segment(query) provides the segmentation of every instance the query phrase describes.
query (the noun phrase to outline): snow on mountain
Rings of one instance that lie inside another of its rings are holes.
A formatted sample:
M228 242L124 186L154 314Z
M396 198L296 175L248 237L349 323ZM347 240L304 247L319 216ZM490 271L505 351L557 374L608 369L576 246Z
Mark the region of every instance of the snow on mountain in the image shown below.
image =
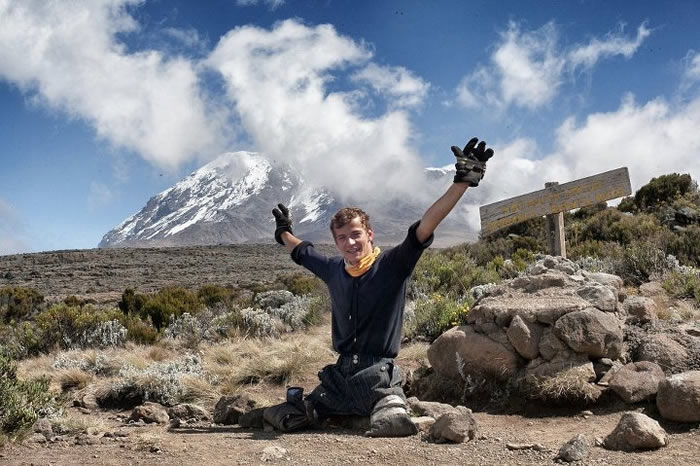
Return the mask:
M288 206L294 220L294 233L310 241L331 242L328 227L331 216L342 206L328 188L306 184L301 174L288 165L269 159L258 153L243 151L223 154L166 190L151 198L141 211L129 217L104 236L98 247L128 247L171 246L273 241L274 222L269 211L280 201ZM425 208L405 199L388 199L373 208L372 224L377 238L390 242L399 241L405 236L406 228L419 218ZM426 179L437 184L451 178L454 167L426 168ZM446 223L454 225L453 231L461 241L474 238L474 233L469 234L464 224L457 219Z

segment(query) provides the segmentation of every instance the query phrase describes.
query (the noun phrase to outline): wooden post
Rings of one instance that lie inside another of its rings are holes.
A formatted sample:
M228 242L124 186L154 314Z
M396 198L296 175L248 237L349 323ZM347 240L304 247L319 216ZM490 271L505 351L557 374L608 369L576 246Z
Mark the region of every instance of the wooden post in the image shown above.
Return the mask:
M559 212L546 215L547 235L549 245L550 253L555 256L560 256L566 258L565 234L564 221L564 216L563 212ZM559 182L545 182L545 188L548 188L559 185Z

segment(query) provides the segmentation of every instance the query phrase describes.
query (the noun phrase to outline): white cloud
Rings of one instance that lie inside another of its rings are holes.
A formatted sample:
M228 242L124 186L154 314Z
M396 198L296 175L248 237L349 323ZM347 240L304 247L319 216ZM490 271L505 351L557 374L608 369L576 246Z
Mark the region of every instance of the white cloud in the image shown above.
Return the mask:
M700 52L695 52L694 50L690 50L686 56L684 60L685 65L684 78L685 79L692 82L696 81L700 81Z
M360 116L354 92L330 92L327 85L334 79L334 73L353 67L366 66L372 55L365 45L339 35L331 25L307 26L293 20L288 20L277 24L270 30L249 26L236 28L222 38L207 61L209 65L220 72L227 83L228 95L235 107L242 125L253 140L256 147L271 156L296 165L310 182L332 186L345 196L376 199L386 195L410 192L422 169L420 160L410 144L413 132L407 113L400 110L391 110L375 118ZM399 73L396 83L409 81L409 73Z
M659 97L641 105L636 103L631 95L624 98L617 110L590 114L584 121L578 122L572 118L565 120L556 131L554 149L550 154L540 154L534 141L521 139L508 143L496 143L497 154L489 163L485 179L477 190L471 191L465 209L478 210L479 205L501 200L543 188L545 182L556 181L563 183L625 166L629 169L633 193L649 182L651 178L670 173L689 173L696 181L700 175L700 131L700 97L685 104L672 104ZM479 229L478 217L474 213L471 218L473 228Z
M476 70L463 78L456 90L456 101L466 107L476 107L485 103L499 108L514 105L534 110L551 102L558 93L563 80L562 75L566 70L573 71L580 67L589 70L602 58L618 55L628 58L633 55L650 32L645 23L640 25L635 38L627 38L621 33L610 33L603 39L593 38L587 45L576 45L566 50L559 46L557 26L551 22L534 31L522 31L518 23L510 22L507 30L501 34L501 40L490 57L490 64L483 66L478 66Z
M183 57L168 57L155 50L131 52L116 38L117 34L137 33L139 26L126 10L128 6L140 4L142 0L99 0L84 2L48 2L41 0L1 0L0 8L0 78L12 82L50 108L62 110L93 125L99 137L117 146L136 151L151 163L170 169L194 156L221 149L221 123L217 113L209 111L201 90L194 64Z
M15 208L6 201L0 198L0 255L13 254L30 251L26 237L25 229L21 219Z
M256 5L262 3L266 4L271 11L276 9L285 3L285 0L236 0L237 5L242 6L249 6Z
M376 91L389 97L393 101L393 105L397 107L414 107L420 105L424 100L427 95L430 85L419 77L413 75L410 71L403 67L380 66L374 63L370 63L365 67L352 75L351 79L355 82L366 82Z

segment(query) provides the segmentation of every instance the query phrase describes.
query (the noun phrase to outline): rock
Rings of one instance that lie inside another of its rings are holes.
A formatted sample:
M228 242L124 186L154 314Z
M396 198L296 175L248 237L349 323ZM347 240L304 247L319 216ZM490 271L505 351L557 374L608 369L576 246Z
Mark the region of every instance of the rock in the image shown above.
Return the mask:
M444 333L433 342L427 352L428 359L435 371L441 376L454 379L461 379L460 370L472 373L495 377L500 380L506 380L517 371L519 364L519 357L514 349L502 345L483 335L476 333L471 326L466 325L453 328ZM464 367L459 367L458 361L462 363Z
M430 427L429 434L430 439L438 443L450 442L453 443L459 443L476 438L478 430L476 421L470 412L454 412L445 414L439 417L434 424Z
M609 285L594 284L590 284L581 287L575 291L579 296L588 301L595 307L600 310L606 312L612 312L616 311L618 299L618 293L616 288Z
M548 271L539 275L527 275L516 278L510 284L510 286L517 289L521 289L528 293L532 293L536 291L548 288L565 286L567 283L566 275L560 272Z
M543 327L541 324L529 322L524 320L517 314L511 321L506 333L509 341L516 351L522 356L527 359L534 359L538 357L539 353L539 344L543 331Z
M43 444L47 442L47 439L43 434L39 433L31 433L27 438L27 442L32 443L38 443Z
M565 342L574 351L598 358L604 357L615 359L622 355L623 345L623 334L620 321L614 316L594 308L590 308L570 313L557 320L553 331L556 336Z
M663 334L653 334L647 336L640 344L635 353L635 360L640 361L649 361L657 364L668 374L683 370L687 366L688 353L685 347L667 335Z
M680 422L700 422L700 371L691 371L673 375L663 380L659 383L656 401L657 407L662 417L669 420Z
M657 308L655 302L651 298L636 296L628 297L623 304L624 311L628 314L631 321L638 322L643 324L657 321Z
M415 397L411 397L407 399L407 403L412 413L421 416L429 416L436 419L444 414L454 412L460 412L460 408L467 409L463 407L455 407L449 404L436 402L422 401Z
M73 399L73 407L79 407L91 410L94 410L98 408L98 404L96 398L94 389L90 387L78 391L74 394Z
M286 449L278 445L271 445L263 449L261 456L261 461L265 462L277 460L284 458L288 453Z
M239 395L224 396L219 399L215 406L213 418L214 423L228 425L238 424L240 416L256 407L256 402L243 393Z
M642 296L648 297L659 296L663 296L667 294L661 283L657 281L652 281L640 285L639 290Z
M618 361L614 361L608 358L601 358L593 362L594 370L596 374L596 379L600 385L604 385L602 384L608 385L607 384L617 370L618 370L624 365Z
M510 443L506 443L506 448L509 450L530 450L541 451L545 451L548 449L544 445L537 443L514 443L508 442Z
M590 382L595 381L595 372L593 369L593 364L583 355L577 355L575 358L561 361L546 361L539 359L531 361L526 368L524 373L526 378L534 378L541 380L553 377L565 372L573 374L577 374L581 381Z
M556 458L567 462L571 462L583 460L588 454L589 443L584 434L578 434L562 445Z
M168 424L169 420L169 417L165 408L160 404L149 402L145 402L144 404L134 408L128 420L137 421L141 421L148 423Z
M553 332L551 327L545 327L539 342L538 351L545 360L565 359L572 355L573 351L568 346L568 345L558 338Z
M40 434L44 436L46 440L51 439L54 435L51 423L48 418L38 418L33 427L33 431Z
M241 427L246 428L264 428L264 421L263 416L265 408L255 408L241 415L238 419L238 423Z
M519 315L523 319L530 322L538 322L551 325L562 315L590 307L590 303L579 296L531 296L509 297L505 296L484 298L479 304L471 309L467 317L467 324L480 324L486 322L492 322L502 327L507 327L515 315Z
M428 416L420 416L416 417L411 417L411 420L417 428L419 432L428 432L432 426L436 422L435 418Z
M633 412L626 412L622 416L619 422L615 428L605 439L604 443L605 447L614 450L631 451L639 449L653 449L662 447L668 445L668 437L664 429L660 426L658 422L641 413Z
M592 272L582 271L583 276L587 278L592 281L599 283L603 285L609 285L613 287L618 290L622 289L623 285L623 280L619 276L611 274L600 272Z
M652 398L656 395L659 383L665 379L664 371L657 364L645 361L634 363L630 363L624 366L614 373L608 383L611 389L627 403L635 403Z
M208 421L210 417L207 411L203 408L199 406L191 404L179 404L168 409L168 414L170 418L184 421L194 419L197 421Z

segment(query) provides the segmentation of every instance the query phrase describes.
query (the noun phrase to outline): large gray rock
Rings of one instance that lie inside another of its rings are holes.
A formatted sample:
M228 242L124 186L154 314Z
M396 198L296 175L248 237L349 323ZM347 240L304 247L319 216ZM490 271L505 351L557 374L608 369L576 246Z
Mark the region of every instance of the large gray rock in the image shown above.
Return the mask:
M561 446L556 459L560 459L567 462L571 462L583 460L588 454L589 444L584 434L578 434Z
M450 442L453 443L459 443L476 438L478 433L478 429L476 421L469 410L463 410L460 412L447 413L439 417L434 424L430 427L429 434L430 439L438 443Z
M582 275L588 279L593 281L604 285L608 285L612 286L618 290L622 289L623 285L623 280L619 276L611 274L600 272L592 272L582 271Z
M150 423L167 424L170 419L165 408L159 404L151 402L145 402L145 403L134 408L128 420L137 421L141 420L146 423Z
M612 359L617 359L623 352L623 334L621 324L615 316L593 308L583 310L570 313L558 319L554 327L554 334L566 343L574 351L598 358L606 357Z
M573 355L574 353L567 344L558 338L553 332L552 327L545 327L539 342L538 349L542 357L547 360L557 360L566 359Z
M428 349L427 356L432 367L440 376L456 379L461 378L460 371L479 374L505 380L515 374L519 365L519 356L514 350L494 341L486 336L475 332L470 326L466 325L453 328L444 333L434 341ZM464 365L462 369L460 363Z
M622 416L618 424L615 428L605 439L604 443L605 447L614 450L631 451L639 449L653 449L662 447L668 445L668 436L664 429L660 426L658 422L641 413L633 412L626 412Z
M539 344L543 331L543 327L541 324L529 322L516 315L511 322L506 333L510 343L520 355L527 359L534 359L538 357L539 353Z
M593 306L602 311L609 312L613 312L617 310L618 296L617 289L610 285L592 284L587 284L576 290L577 294L591 303Z
M244 394L240 395L226 396L221 397L215 406L213 418L214 422L218 424L232 425L238 423L240 416L250 411L256 407L256 402Z
M684 346L672 338L665 334L651 334L641 341L635 353L635 360L640 361L649 361L657 364L668 374L681 371L686 367L688 358L688 352Z
M179 404L168 409L167 413L171 419L178 419L184 421L188 420L205 421L210 419L208 412L203 408L199 406L191 404Z
M684 422L700 422L700 371L691 371L673 375L659 383L656 401L657 407L662 417L673 421Z
M657 308L653 299L647 297L637 296L630 296L623 302L623 309L632 321L638 322L643 324L657 321Z
M657 364L645 361L634 363L630 363L624 366L614 373L608 383L611 389L627 403L634 403L653 398L657 392L659 383L665 379L664 371Z
M540 275L527 275L516 278L510 283L510 286L516 289L521 289L528 293L532 293L544 289L554 287L564 287L567 283L567 277L564 273L552 271L548 271Z
M579 296L555 295L556 296L486 297L468 313L467 324L480 324L486 322L493 322L502 327L507 327L515 315L519 315L523 320L551 325L563 315L590 307L590 303Z

